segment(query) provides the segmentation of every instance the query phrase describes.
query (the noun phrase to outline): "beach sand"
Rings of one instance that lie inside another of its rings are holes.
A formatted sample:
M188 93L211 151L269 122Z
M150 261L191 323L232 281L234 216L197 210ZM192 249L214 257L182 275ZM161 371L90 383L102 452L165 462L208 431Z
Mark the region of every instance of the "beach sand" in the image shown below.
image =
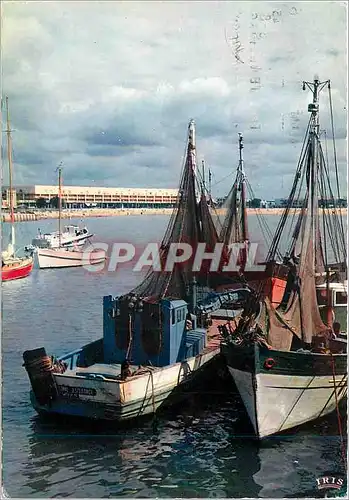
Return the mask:
M96 217L130 216L141 215L170 215L174 209L170 208L163 208L157 209L145 208L123 209L103 209L96 208L92 209L62 210L62 219L70 219ZM15 212L15 222L29 221L47 219L58 219L58 211L50 211L52 210L42 211L37 210L30 213L26 212ZM283 208L268 208L252 209L248 208L246 212L250 215L258 214L261 215L276 215L280 216L283 212ZM2 222L10 222L10 213L2 213ZM347 216L347 207L336 210L344 216ZM224 210L220 209L216 209L213 213L220 215L224 215ZM301 209L291 209L290 213L298 213ZM327 213L334 213L335 209L326 209Z

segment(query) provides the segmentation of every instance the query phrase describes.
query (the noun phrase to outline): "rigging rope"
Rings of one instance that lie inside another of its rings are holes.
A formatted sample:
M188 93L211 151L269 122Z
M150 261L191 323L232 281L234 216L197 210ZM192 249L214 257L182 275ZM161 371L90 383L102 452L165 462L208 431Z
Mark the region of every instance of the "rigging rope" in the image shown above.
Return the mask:
M294 201L294 198L298 183L298 181L301 175L302 167L305 157L307 151L306 147L308 135L310 129L311 121L311 117L310 117L307 128L296 170L296 173L291 191L288 200L287 205L282 216L281 216L276 232L268 254L267 260L270 261L275 259L276 252L279 247L280 241L289 213Z
M343 258L346 262L346 244L344 234L342 231L343 223L343 219L341 213L338 215L337 211L338 209L337 205L332 189L331 190L330 177L328 167L325 162L323 151L320 144L320 158L321 158L323 167L322 172L324 176L324 182L328 181L327 182L327 187L329 194L325 191L326 200L325 204L328 211L330 208L328 201L330 201L333 206L333 212L332 216L327 218L327 224L329 232L329 236L331 240L331 243L334 253L338 252L336 257L340 262L341 258L341 251L343 254ZM325 218L325 213L323 215Z
M269 245L270 239L272 242L273 238L273 235L267 222L265 217L261 216L262 215L258 213L257 209L255 209L255 213L262 233L262 235L267 246ZM252 199L256 198L252 188L252 187L247 179L245 179L246 184L248 188L249 193ZM281 258L281 255L277 249L278 256ZM266 238L268 237L269 239Z
M333 114L332 96L331 91L331 87L330 82L328 83L330 111L331 123L332 138L333 146L334 162L335 168L335 172L337 192L338 202L341 198L340 194L339 179L337 159L335 139L334 121ZM341 231L343 239L344 241L345 237L344 235L345 235L342 216L341 207L339 207L340 221Z
M133 339L132 320L132 316L130 313L129 316L128 329L129 339L128 346L125 359L128 360L132 345Z

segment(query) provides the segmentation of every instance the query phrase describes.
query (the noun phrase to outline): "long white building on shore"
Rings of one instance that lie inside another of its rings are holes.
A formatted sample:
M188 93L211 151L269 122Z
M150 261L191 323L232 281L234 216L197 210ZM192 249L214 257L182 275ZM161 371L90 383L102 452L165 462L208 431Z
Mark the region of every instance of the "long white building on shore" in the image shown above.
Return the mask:
M67 208L78 208L86 206L93 206L123 208L152 207L171 207L175 204L179 189L140 188L123 188L72 186L65 185L62 189L62 197ZM48 206L52 199L58 197L58 186L50 185L29 185L25 186L15 186L13 190L14 206L24 205L31 207L36 206L38 199L44 199ZM4 209L9 206L10 192L8 186L2 186L2 205Z

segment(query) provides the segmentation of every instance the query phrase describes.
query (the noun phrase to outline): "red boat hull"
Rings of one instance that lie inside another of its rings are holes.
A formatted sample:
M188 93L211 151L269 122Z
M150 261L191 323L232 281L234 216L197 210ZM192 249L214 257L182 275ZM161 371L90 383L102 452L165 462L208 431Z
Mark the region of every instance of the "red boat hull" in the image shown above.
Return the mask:
M7 281L19 279L27 277L31 272L33 268L33 259L29 258L25 258L21 259L17 259L13 261L2 266L2 281Z

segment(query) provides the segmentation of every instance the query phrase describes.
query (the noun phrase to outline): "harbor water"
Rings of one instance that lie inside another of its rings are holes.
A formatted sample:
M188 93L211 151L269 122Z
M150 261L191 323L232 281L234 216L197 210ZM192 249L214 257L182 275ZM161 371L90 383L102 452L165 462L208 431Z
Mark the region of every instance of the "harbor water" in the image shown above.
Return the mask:
M337 415L332 415L261 443L255 440L243 406L231 383L215 382L214 376L203 392L194 392L184 404L160 414L155 422L151 419L140 420L134 426L96 425L42 419L34 412L29 399L29 381L21 360L23 351L44 346L49 354L61 355L102 336L102 299L105 294L117 295L128 291L139 282L142 274L133 272L130 264L113 271L103 270L93 274L82 268L42 270L35 269L28 278L2 284L2 369L3 373L2 414L3 449L2 464L2 482L5 493L11 497L37 498L71 497L82 498L125 497L194 498L220 497L253 498L309 497L316 489L316 479L330 471L334 473L342 471ZM87 227L95 234L94 242L129 242L140 246L161 240L168 220L167 216L144 216L138 215L70 221ZM29 245L39 226L42 232L56 230L58 221L45 221L16 223L17 246ZM251 217L249 231L258 233L258 222ZM276 227L278 216L270 216L267 221L273 231ZM342 411L343 432L346 436L346 414ZM3 241L4 246L8 229L5 223Z

